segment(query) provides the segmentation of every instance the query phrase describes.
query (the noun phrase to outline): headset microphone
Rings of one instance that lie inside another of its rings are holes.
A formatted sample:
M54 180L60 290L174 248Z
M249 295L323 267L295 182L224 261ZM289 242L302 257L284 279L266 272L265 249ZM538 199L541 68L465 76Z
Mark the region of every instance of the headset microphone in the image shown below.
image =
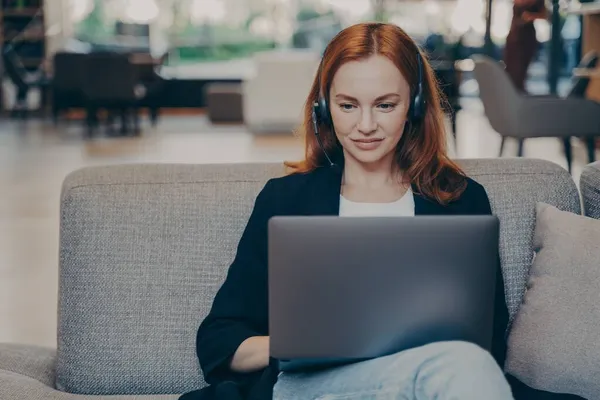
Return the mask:
M316 111L319 106L319 105L316 101L313 106L312 113L312 119L314 131L318 144L321 150L325 156L330 165L330 167L335 167L336 165L337 164L333 163L331 159L327 153L322 142L320 138L318 126L318 122L317 118Z

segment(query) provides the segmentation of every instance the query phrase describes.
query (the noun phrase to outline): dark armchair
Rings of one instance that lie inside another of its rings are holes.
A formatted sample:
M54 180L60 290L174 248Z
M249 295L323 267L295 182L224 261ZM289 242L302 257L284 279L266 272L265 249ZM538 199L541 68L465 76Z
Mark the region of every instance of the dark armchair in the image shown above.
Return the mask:
M570 172L572 162L570 137L577 137L586 138L588 145L593 144L594 138L600 136L600 103L580 97L533 96L520 93L513 85L503 67L496 61L486 56L477 55L473 57L475 64L474 74L479 86L480 95L484 108L485 113L492 127L502 136L501 156L505 139L509 137L517 139L519 143L518 157L523 155L523 144L525 139L540 137L555 137L561 139L565 147L565 154ZM589 162L594 161L594 148L588 150Z
M87 108L87 115L88 132L91 134L96 124L96 116L99 109L107 110L110 115L116 112L120 113L122 121L121 132L125 133L129 131L129 121L133 119L134 133L139 133L139 120L138 111L139 103L145 94L143 90L138 90L136 69L134 65L130 62L128 54L107 52L86 54L85 61L85 71L82 88Z
M61 112L70 108L76 107L80 107L85 103L83 88L86 67L85 60L88 55L84 53L59 52L54 55L53 64L52 97L52 113L55 124L57 123Z

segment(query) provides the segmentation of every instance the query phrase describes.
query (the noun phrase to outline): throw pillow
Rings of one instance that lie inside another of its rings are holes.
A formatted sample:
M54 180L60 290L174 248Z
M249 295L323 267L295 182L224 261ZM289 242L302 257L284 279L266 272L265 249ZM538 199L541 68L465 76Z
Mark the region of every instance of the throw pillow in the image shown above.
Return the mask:
M588 399L600 397L600 306L600 221L560 210L547 204L539 203L536 208L536 223L533 240L536 253L530 272L527 290L509 333L506 371L531 387L551 392L574 394Z

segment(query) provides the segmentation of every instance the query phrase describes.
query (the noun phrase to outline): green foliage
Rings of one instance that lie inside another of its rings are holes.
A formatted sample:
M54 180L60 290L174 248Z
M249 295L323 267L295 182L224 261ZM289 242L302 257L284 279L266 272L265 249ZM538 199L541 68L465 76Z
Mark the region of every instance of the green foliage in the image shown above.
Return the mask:
M250 56L255 52L273 49L276 44L272 41L257 41L241 42L223 44L212 46L182 46L177 49L179 56L182 61L207 61L209 60L220 61Z
M104 14L105 16L103 0L94 0L94 7L88 16L75 27L75 32L77 37L91 41L109 39L114 33L114 27L108 27L105 21Z
M270 50L276 47L276 41L272 38L265 38L254 35L250 32L250 28L257 18L267 17L266 11L256 11L249 15L243 23L236 27L225 24L205 24L199 25L192 23L182 3L178 2L173 2L172 10L175 22L165 33L174 47L172 51L180 55L174 58L186 62L216 60L224 60L247 57L258 51ZM94 0L94 9L86 18L75 27L76 35L80 40L91 42L110 42L113 37L115 28L112 22L107 20L104 10L104 0ZM300 23L324 17L335 17L333 10L321 13L310 7L303 7L296 16L296 21ZM309 45L309 35L323 36L323 32L297 32L292 39L295 47L304 47Z
M296 21L300 22L309 21L309 20L321 17L323 15L319 13L315 10L311 8L303 8L298 11L296 18Z

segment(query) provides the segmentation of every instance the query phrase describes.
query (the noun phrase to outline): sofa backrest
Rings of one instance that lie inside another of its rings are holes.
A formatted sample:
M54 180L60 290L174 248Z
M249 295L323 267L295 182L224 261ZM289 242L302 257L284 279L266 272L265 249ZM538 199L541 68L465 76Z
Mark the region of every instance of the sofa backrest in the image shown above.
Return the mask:
M588 216L596 219L600 219L600 161L597 161L586 166L582 172L580 179L580 185L584 208L584 212Z
M72 173L64 182L61 206L59 315L58 320L57 388L69 392L92 394L177 394L200 388L204 383L195 352L195 339L198 326L209 310L215 293L224 279L257 194L268 178L284 173L282 164L241 164L237 165L130 165L86 168ZM507 298L511 315L515 313L521 300L532 255L531 239L534 223L534 206L536 201L543 201L563 209L580 213L580 204L577 189L569 174L562 168L549 162L523 159L461 160L467 173L486 187L494 210L501 220L501 258L505 274Z

